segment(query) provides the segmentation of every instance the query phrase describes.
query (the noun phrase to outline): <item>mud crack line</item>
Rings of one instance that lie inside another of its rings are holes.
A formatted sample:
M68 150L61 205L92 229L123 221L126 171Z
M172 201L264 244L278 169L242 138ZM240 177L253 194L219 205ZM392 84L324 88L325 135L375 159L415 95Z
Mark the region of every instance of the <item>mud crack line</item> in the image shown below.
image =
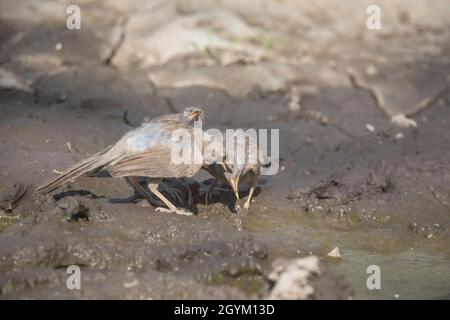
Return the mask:
M112 61L121 47L125 39L126 33L125 31L128 20L127 18L122 16L119 20L118 22L119 26L114 30L112 35L111 38L112 45L111 49L109 53L105 58L102 63L106 65L111 65Z

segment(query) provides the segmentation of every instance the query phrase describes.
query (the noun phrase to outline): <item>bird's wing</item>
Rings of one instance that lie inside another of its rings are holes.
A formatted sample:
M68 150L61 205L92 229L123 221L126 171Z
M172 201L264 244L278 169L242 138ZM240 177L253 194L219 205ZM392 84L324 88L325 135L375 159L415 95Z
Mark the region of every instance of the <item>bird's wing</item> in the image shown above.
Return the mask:
M173 177L177 178L186 176L188 177L194 175L200 168L202 164L183 164L185 163L176 164L171 161L171 149L164 145L156 145L142 152L131 154L112 164L109 171L112 176L142 176L158 178L162 178Z

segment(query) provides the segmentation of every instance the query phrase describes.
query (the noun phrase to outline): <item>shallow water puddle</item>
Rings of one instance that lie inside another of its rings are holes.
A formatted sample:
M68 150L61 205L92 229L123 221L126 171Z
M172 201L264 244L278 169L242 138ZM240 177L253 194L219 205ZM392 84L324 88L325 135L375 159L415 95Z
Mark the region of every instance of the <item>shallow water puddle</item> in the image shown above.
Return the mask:
M347 249L342 260L336 267L339 273L345 275L355 291L355 298L360 299L430 299L449 298L450 294L450 261L447 256L431 255L427 252L415 250L409 250L399 253L385 255L369 253L367 251ZM371 265L376 265L380 267L381 282L380 280L381 288L369 290L366 285L367 279L372 273L367 274L367 268Z
M302 257L309 254L318 255L331 269L344 276L354 289L356 299L416 299L420 298L429 299L450 297L450 264L449 243L444 239L437 239L431 240L412 234L404 224L395 223L370 225L362 224L348 227L344 224L342 228L335 224L327 217L318 217L289 210L269 214L265 212L257 215L250 215L245 222L245 228L264 240L270 248L270 260L280 257ZM381 278L381 289L367 289L367 278L373 274L367 272L367 268L372 265L379 266ZM336 246L340 249L342 259L330 259L326 254Z

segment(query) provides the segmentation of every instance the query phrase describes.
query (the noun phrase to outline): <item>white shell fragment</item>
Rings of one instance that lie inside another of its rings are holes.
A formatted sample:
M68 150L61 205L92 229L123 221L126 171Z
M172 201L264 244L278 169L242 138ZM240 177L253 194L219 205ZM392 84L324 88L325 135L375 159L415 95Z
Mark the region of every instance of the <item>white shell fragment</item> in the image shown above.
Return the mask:
M338 247L333 248L327 255L330 257L335 258L341 258L341 256L340 251Z

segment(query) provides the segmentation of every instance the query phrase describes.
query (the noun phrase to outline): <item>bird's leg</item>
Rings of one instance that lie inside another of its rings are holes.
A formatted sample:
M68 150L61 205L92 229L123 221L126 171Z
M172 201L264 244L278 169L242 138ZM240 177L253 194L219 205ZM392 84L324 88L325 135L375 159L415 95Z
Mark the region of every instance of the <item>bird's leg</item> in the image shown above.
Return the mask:
M215 186L217 183L217 179L214 179L214 180L208 188L205 194L205 205L208 206L208 203L210 195L213 191L215 187Z
M139 178L134 176L129 176L131 177L126 177L126 181L135 189L135 191L139 193L146 198L148 202L152 205L153 204L152 201L154 201L153 196L150 192L143 187L139 182Z
M172 212L182 215L192 215L192 213L190 212L181 210L176 208L163 194L158 191L158 187L160 180L158 179L151 179L148 185L151 192L155 194L170 210ZM164 209L162 208L157 208L157 211L166 211L161 209Z
M246 201L243 206L245 209L249 209L253 195L254 191L255 191L256 185L254 184L252 184L250 188L250 190Z

